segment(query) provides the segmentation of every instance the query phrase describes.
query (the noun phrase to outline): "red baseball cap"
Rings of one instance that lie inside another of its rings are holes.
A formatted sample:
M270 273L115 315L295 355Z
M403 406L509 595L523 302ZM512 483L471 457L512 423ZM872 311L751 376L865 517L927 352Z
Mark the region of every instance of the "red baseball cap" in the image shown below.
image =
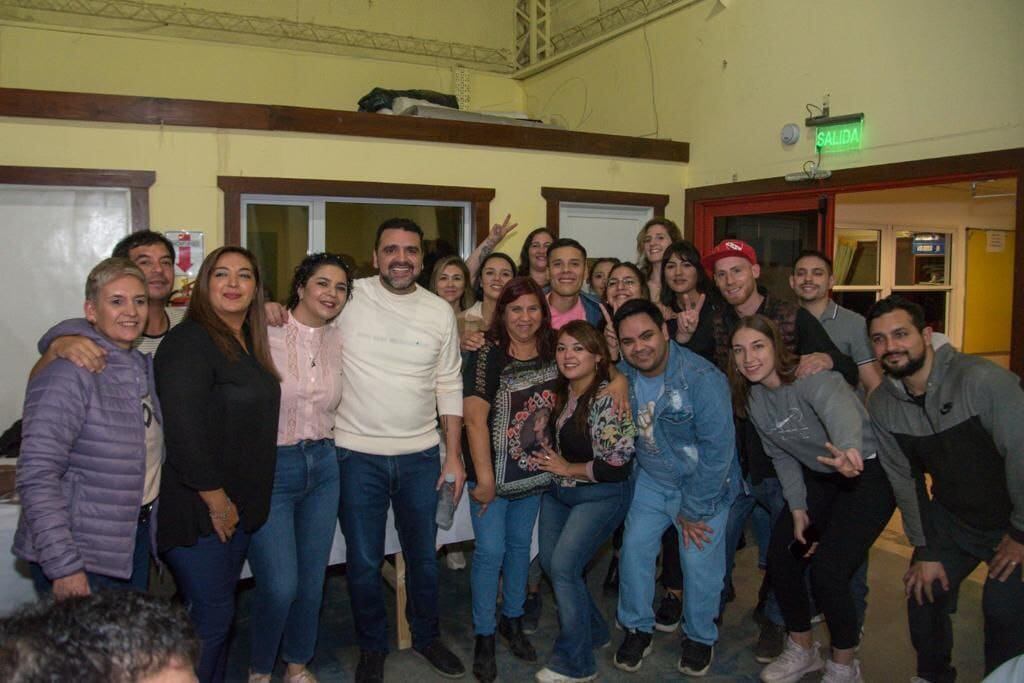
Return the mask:
M702 258L702 264L704 268L709 274L713 274L715 265L719 259L729 257L741 257L746 259L753 265L757 265L757 257L754 249L744 241L736 239L727 239L722 241L710 252Z

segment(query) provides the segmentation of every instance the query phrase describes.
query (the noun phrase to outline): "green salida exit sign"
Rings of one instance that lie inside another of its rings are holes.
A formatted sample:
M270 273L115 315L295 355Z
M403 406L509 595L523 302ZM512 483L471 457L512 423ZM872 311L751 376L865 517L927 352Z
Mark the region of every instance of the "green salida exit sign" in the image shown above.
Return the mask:
M818 127L816 133L816 147L825 153L838 152L861 149L862 133L863 120Z

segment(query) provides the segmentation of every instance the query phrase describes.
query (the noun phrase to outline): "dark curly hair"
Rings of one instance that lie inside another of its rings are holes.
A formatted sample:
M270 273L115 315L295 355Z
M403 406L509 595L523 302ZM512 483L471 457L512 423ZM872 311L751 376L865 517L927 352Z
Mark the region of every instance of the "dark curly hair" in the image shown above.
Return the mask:
M352 286L353 278L351 266L339 255L327 252L321 252L308 255L295 267L286 305L287 310L293 310L299 303L298 291L306 285L321 266L332 265L338 267L345 273L347 282L349 286L348 295L349 301L353 294Z
M80 683L131 683L154 676L171 665L191 669L199 656L199 641L184 608L170 600L132 591L101 591L87 596L76 596L59 601L45 600L31 605L0 621L0 680L17 682L73 680Z

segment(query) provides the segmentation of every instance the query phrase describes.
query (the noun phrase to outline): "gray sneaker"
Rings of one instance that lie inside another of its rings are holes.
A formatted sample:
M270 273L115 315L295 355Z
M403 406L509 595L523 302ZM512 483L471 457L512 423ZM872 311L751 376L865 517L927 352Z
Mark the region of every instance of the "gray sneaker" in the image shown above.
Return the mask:
M798 644L791 638L787 638L783 652L760 672L760 678L763 683L796 683L806 674L819 671L825 666L819 653L820 643L814 642L811 648L805 649Z

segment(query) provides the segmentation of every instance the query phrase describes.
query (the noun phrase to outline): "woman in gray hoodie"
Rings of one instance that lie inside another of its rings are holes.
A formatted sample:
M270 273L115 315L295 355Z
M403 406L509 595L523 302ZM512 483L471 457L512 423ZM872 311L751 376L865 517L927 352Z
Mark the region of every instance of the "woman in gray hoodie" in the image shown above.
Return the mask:
M28 382L23 413L24 435L15 484L23 507L12 552L29 563L38 592L52 591L57 600L107 587L146 590L150 546L149 513L158 492L163 448L159 406L154 388L150 357L132 349L132 344L145 328L148 305L145 275L130 260L110 257L93 268L86 282L85 320L73 321L72 333L88 337L106 351L106 368L94 374L60 358L49 364Z
M839 374L828 371L797 377L798 358L788 352L773 321L757 314L741 320L734 331L728 371L736 414L750 416L779 475L789 514L781 514L772 532L768 568L789 634L784 652L765 667L760 676L765 683L795 682L808 673L824 669L823 681L833 683L862 681L855 651L859 638L858 618L848 583L894 512L894 495L878 459L879 443L862 403ZM823 611L831 636L831 658L823 662L812 639L810 604L805 581L808 563L815 602Z

